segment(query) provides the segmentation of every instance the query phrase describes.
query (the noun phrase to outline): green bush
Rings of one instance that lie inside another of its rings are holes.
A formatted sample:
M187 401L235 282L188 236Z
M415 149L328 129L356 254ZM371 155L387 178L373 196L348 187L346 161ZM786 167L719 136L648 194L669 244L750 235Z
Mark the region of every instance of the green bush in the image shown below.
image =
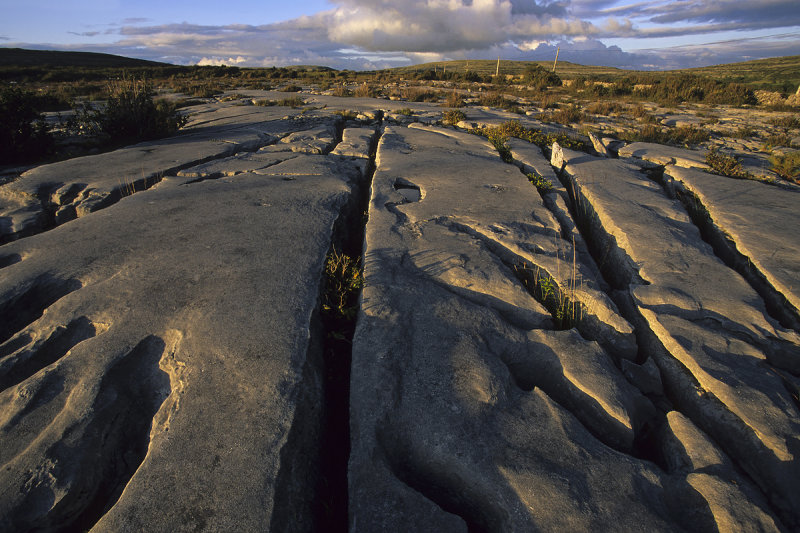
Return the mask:
M82 126L95 134L106 137L111 143L132 142L155 139L175 134L186 122L187 118L179 113L175 105L163 100L154 100L152 88L149 82L124 78L108 85L109 96L105 106L99 109L93 109L87 105L77 111L78 128Z
M446 124L454 125L466 119L466 115L461 111L456 109L454 110L449 110L444 112L442 121Z
M715 173L730 177L746 179L752 179L753 176L742 168L740 161L734 156L721 153L716 149L712 149L707 153L706 162Z
M0 89L0 164L16 163L34 160L48 154L53 148L53 140L36 105L36 95L13 86L5 86Z
M525 69L523 76L524 82L536 89L543 90L552 86L562 86L562 80L554 73L547 70L538 64L534 64Z

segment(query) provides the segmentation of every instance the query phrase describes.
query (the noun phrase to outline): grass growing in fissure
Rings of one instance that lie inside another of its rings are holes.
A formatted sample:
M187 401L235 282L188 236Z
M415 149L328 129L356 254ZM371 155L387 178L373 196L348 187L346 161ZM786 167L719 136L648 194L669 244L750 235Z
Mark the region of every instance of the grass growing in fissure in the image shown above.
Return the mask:
M578 324L582 317L583 305L574 298L577 281L577 266L573 255L572 273L567 289L561 289L553 278L537 266L530 266L522 261L513 267L514 273L522 282L534 298L547 308L553 317L556 329L563 330L570 329Z
M353 326L358 308L358 297L363 284L363 276L359 258L354 258L338 252L333 248L326 258L324 274L325 278L325 286L324 299L322 307L323 315L326 319L332 322L333 328L328 328L329 335L339 339L347 338L345 328Z
M534 172L526 174L526 176L530 183L534 185L541 194L549 193L553 188L553 184L546 178Z

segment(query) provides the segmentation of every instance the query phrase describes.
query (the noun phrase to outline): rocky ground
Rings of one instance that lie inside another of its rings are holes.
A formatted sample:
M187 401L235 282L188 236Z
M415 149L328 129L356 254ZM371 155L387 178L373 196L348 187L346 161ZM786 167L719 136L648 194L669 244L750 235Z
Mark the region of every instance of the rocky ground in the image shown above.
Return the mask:
M486 139L466 129L518 120L525 126L557 129L536 117L468 106L460 128L441 125L442 108L435 104L305 94L299 108L254 105L286 94L247 91L190 108L191 120L180 136L30 169L0 185L0 529L12 531L347 531L800 531L800 211L800 188L787 182L732 179L707 172L705 152L648 143L623 143L598 129L591 153L509 139L509 164ZM347 350L329 348L343 336L325 320L326 256L355 247L363 262L363 286ZM526 176L535 173L551 183L536 189ZM750 167L768 172L757 153Z

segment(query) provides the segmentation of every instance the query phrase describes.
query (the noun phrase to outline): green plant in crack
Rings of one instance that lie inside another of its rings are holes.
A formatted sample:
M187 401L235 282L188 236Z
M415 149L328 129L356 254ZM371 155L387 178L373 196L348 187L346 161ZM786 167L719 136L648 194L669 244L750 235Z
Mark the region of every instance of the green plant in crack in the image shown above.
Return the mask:
M546 178L534 172L526 174L526 176L528 179L537 189L541 194L547 193L553 190L553 186L551 182Z
M577 276L575 263L573 263L573 270L568 285L565 289L561 289L552 277L538 267L530 267L523 261L513 267L514 273L522 282L530 294L548 310L553 317L555 327L560 330L569 329L575 326L580 322L583 312L583 305L573 297L577 288Z
M354 258L338 251L334 247L327 256L324 269L325 285L322 308L323 317L330 322L329 332L335 338L344 340L348 329L352 329L358 308L358 297L363 284L363 276L359 258Z

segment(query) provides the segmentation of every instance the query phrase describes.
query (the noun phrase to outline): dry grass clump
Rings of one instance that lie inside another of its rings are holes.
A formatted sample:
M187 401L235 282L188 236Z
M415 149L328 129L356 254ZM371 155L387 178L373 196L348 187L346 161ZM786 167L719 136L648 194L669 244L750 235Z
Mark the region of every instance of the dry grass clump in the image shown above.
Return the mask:
M439 95L430 89L417 87L403 88L401 92L402 97L411 102L439 102Z
M355 97L366 98L373 98L377 96L378 92L375 88L365 82L359 86L355 89L354 93L353 93Z
M613 101L606 101L596 101L589 105L586 109L588 113L607 116L613 113L618 113L622 112L626 109L623 105Z
M447 97L445 102L445 106L451 108L460 108L465 106L465 102L462 96L454 89Z
M561 107L557 110L541 115L540 119L545 122L558 123L564 125L566 125L584 122L587 118L585 114L580 107L574 104L568 104Z
M457 109L452 110L444 111L443 115L442 122L450 125L454 125L466 119L465 113Z
M782 178L792 182L800 184L800 152L793 152L785 155L774 155L770 157L771 170L777 174Z

